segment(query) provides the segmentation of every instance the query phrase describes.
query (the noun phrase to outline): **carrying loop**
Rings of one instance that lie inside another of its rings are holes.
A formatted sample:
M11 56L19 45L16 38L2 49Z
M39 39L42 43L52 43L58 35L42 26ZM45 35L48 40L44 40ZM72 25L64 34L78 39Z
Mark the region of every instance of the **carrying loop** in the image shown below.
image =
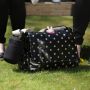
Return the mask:
M52 34L56 33L55 32L52 26L47 26L47 28L46 32Z
M54 34L56 31L63 30L69 29L65 26L64 25L60 26L53 26L55 27L51 26L47 26L46 28L40 30L39 32L44 32L52 34Z

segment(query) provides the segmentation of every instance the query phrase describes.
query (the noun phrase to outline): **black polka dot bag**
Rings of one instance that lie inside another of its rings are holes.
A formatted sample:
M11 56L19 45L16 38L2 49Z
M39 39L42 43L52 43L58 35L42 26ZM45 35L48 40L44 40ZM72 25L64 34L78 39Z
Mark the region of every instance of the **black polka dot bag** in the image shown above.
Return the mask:
M58 26L60 27L53 27L40 30L40 32L27 32L23 35L22 39L24 48L23 47L24 52L21 59L18 62L19 69L29 71L36 71L48 69L48 70L55 69L66 68L70 68L75 67L79 65L79 59L76 46L74 40L75 42L75 40L72 29L68 27L62 26Z

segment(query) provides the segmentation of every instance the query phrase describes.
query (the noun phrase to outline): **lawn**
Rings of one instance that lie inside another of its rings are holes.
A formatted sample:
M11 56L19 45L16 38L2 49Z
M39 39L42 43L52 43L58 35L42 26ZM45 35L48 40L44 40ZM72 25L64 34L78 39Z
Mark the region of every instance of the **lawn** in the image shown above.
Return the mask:
M27 72L23 72L18 70L17 65L12 65L5 62L4 60L0 61L0 90L90 90L90 66L89 61L90 61L89 57L88 55L90 54L89 51L86 55L87 57L81 62L79 67L71 69L62 69L54 71L44 71L33 73ZM55 26L64 25L72 27L72 17L66 16L68 17L49 17L41 16L43 17L35 16L29 16L31 17L27 17L26 22L26 28L32 28L37 31L43 28L44 28L49 25L50 26ZM83 45L89 47L90 43L90 25L87 29L86 33L84 37L85 39ZM6 46L7 46L9 38L11 35L11 31L10 22L9 20L8 24L6 36L7 38Z

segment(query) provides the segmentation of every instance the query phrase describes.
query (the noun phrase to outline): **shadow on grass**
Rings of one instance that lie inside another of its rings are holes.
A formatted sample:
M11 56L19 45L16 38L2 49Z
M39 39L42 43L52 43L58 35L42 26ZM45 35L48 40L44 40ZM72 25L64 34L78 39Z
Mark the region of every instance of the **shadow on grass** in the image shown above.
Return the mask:
M30 73L30 74L44 72L48 72L53 73L58 72L62 71L60 72L72 73L85 72L90 72L90 64L86 65L80 65L74 68L63 68L50 70L46 70L36 71L32 72L34 71L25 71L18 69L14 69L12 70L18 73Z
M90 46L83 45L81 51L81 58L88 60L90 63Z
M90 72L90 65L81 65L75 68L65 68L67 69L63 68L65 69L60 69L60 71L63 71L68 73L72 73L83 72Z
M50 73L53 72L51 73L55 72L60 71L58 72L63 71L69 73L73 73L85 71L86 72L90 71L90 50L90 46L87 46L83 45L82 47L81 58L82 58L88 61L89 63L86 63L82 65L80 65L74 68L63 68L50 70L43 70L44 73L44 71L49 71ZM26 69L26 71L18 69L19 68L15 69L14 67L13 71L20 73L20 72L23 73L32 73L41 72L42 70L40 71L34 71L36 72L28 71Z

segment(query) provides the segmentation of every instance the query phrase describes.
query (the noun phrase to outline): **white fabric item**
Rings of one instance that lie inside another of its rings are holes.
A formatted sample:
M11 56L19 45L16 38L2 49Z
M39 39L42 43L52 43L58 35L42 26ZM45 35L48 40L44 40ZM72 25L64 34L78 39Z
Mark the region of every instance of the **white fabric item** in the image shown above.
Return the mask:
M52 0L52 2L59 3L62 1L60 0Z
M4 53L5 49L5 45L2 43L0 43L0 53Z
M12 34L16 36L20 36L21 34L26 32L28 29L21 29L23 30L18 29L13 31L12 30Z
M34 5L38 3L40 1L38 0L31 0L31 3Z

